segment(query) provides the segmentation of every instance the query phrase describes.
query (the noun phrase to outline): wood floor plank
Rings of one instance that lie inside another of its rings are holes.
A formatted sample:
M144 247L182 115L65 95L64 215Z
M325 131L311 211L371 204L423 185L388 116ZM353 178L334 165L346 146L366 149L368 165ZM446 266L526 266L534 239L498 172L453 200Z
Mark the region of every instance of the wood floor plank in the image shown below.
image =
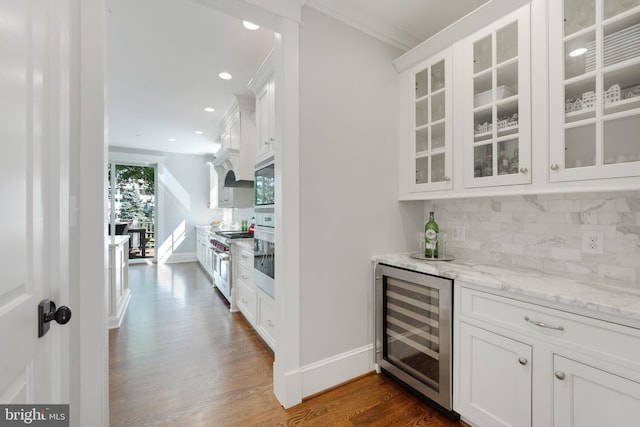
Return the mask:
M209 282L196 263L165 265L130 265L130 283L132 298L121 328L110 331L110 426L217 426L343 426L347 427L374 426L420 426L445 427L465 425L445 419L435 410L385 376L374 374L366 375L347 384L317 395L288 410L283 409L273 395L272 374L273 356L240 313L230 313L227 304Z

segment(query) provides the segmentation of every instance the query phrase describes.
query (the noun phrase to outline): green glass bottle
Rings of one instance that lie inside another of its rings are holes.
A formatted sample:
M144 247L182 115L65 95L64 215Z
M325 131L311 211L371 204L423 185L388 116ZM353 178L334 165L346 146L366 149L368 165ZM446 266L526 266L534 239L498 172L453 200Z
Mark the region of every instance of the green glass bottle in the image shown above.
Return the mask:
M439 227L434 218L434 213L432 210L429 215L429 221L425 225L425 257L430 258L438 258L438 237Z

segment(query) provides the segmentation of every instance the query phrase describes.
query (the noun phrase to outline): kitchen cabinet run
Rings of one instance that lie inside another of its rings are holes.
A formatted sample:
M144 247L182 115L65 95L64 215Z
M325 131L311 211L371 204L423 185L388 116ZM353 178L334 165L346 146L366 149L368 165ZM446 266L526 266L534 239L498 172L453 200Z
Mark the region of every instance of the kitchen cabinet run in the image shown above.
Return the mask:
M602 192L640 189L640 149L636 140L640 130L640 32L640 3L636 0L529 0L493 0L393 61L399 73L399 200L408 200L536 194L583 191ZM442 59L444 63L444 87L439 86L437 74Z
M274 299L259 289L254 282L254 255L253 248L249 248L241 244L232 243L231 247L232 253L232 275L233 285L232 289L236 292L236 303L238 308L249 323L256 331L273 352L275 349L275 306Z
M480 290L463 282L456 282L454 299L458 302L454 307L454 336L457 342L454 358L454 408L464 420L478 426L576 426L631 425L636 421L640 404L640 362L636 359L640 349L640 330L513 299Z

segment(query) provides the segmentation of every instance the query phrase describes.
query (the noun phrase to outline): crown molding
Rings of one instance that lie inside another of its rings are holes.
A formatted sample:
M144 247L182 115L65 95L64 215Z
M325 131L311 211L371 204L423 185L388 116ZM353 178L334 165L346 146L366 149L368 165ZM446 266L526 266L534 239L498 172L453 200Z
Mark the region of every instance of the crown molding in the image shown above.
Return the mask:
M370 15L366 15L364 11L343 0L308 0L304 1L300 0L302 5L312 8L344 23L363 32L368 35L404 51L408 51L422 41L417 39L407 32L387 23L382 20Z

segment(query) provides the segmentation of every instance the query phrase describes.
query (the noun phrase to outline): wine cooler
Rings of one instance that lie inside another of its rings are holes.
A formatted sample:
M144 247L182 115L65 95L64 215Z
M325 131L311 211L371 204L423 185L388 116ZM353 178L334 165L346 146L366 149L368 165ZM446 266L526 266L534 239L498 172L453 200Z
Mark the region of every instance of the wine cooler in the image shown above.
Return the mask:
M379 369L405 384L436 404L451 416L457 416L452 410L452 280L386 265L378 264L375 270L375 361Z

